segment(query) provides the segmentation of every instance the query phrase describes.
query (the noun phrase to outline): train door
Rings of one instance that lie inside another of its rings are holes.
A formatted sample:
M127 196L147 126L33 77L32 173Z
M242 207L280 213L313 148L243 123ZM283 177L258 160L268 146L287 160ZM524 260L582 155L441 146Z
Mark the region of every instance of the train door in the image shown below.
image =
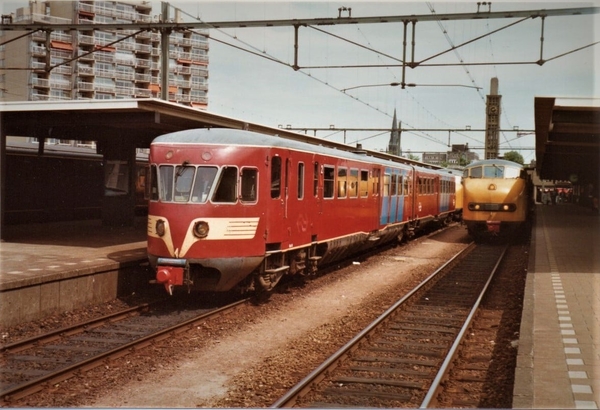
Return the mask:
M405 199L406 195L405 188L406 188L405 183L407 174L406 170L398 170L397 180L397 184L398 202L395 221L398 222L402 222L404 219L404 215Z
M450 208L450 182L448 177L444 176L439 178L439 193L438 195L440 199L440 206L439 208L440 212L448 212Z
M271 186L270 199L271 203L269 207L267 217L270 222L268 224L268 243L277 248L279 243L281 248L286 247L290 233L289 229L288 212L289 177L289 159L276 154L271 157L271 165L270 182Z
M382 186L381 210L380 215L380 225L385 225L389 223L390 219L391 210L392 204L391 193L392 171L390 168L385 168L383 177Z
M414 167L411 167L407 172L404 179L404 190L405 194L404 209L404 216L403 221L409 221L415 218L416 196L416 187L415 185L417 177Z

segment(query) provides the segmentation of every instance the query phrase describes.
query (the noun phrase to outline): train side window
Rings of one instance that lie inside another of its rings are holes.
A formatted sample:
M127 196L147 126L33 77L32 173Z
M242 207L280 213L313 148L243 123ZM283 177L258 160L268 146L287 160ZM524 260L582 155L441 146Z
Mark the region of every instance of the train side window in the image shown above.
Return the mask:
M157 168L154 164L150 168L149 179L150 177L150 179L146 185L146 189L148 190L149 189L148 195L150 200L151 200L155 201L159 199Z
M404 195L410 195L410 179L408 176L404 178Z
M237 199L237 183L238 177L237 168L233 167L226 167L228 166L222 168L219 181L215 190L212 200L214 202L231 203L235 203Z
M170 165L166 165L164 166L160 166L159 173L159 198L163 201L172 201L173 197L173 185L174 167Z
M509 179L514 179L519 178L521 174L521 170L520 168L512 167L504 167L504 178Z
M304 163L300 162L298 164L297 185L298 183L297 191L297 195L298 199L303 199L304 197L304 183L305 175L304 168L305 170Z
M398 195L400 195L400 196L404 195L404 176L401 174L399 174L398 177Z
M391 184L390 195L392 196L396 196L398 193L398 177L395 173L391 175Z
M474 167L470 169L469 176L472 178L482 178L482 167Z
M380 180L381 170L379 169L373 169L372 178L373 195L378 196L380 195Z
M253 168L243 168L241 172L241 202L257 202L257 182L258 170Z
M390 174L385 173L384 175L383 182L383 195L384 197L388 197L390 194L390 190L391 178Z
M354 198L358 197L358 169L350 169L349 173L348 184L348 196L352 198Z
M280 197L281 187L281 158L277 156L272 158L271 165L271 198L275 199Z
M314 162L313 173L313 196L317 197L318 195L319 175L320 175L319 168L319 164L318 162Z
M204 203L208 200L208 196L212 187L218 170L217 167L209 167L201 166L197 168L195 180L194 185L192 192L192 202L199 203Z
M368 195L368 186L369 172L366 170L361 170L360 173L360 188L359 186L360 193L360 197L367 197Z
M347 195L347 168L341 167L339 168L338 169L338 195L337 193L338 198L345 198Z
M334 194L334 188L335 168L331 166L324 166L324 192L323 194L324 198L333 198Z

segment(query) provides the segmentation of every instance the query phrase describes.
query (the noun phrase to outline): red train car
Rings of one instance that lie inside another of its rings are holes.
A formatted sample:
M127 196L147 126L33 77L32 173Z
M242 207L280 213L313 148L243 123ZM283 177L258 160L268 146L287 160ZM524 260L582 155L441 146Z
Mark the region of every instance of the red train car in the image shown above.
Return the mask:
M225 129L195 129L168 134L153 140L150 151L150 193L148 227L148 256L157 273L156 281L164 285L169 292L182 285L190 290L225 291L238 287L244 290L270 291L283 275L310 275L317 271L318 266L390 241L400 239L431 223L451 220L456 212L455 177L444 172L371 156L363 152L353 152L245 131Z

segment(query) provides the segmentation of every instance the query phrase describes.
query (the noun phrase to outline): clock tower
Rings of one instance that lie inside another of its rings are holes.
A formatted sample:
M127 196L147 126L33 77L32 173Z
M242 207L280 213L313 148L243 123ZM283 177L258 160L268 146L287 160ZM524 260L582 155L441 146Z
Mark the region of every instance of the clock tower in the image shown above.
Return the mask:
M499 149L500 110L501 106L501 95L498 95L498 78L492 78L491 82L490 93L487 97L486 108L486 124L485 147L485 159L494 159L498 157Z

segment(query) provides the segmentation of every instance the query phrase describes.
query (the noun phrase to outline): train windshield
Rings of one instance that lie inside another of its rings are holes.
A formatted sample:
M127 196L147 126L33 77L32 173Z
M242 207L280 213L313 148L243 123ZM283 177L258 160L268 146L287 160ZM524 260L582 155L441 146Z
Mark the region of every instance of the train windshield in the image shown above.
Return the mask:
M186 202L205 203L208 199L210 190L213 185L217 171L217 167L197 167L184 164L177 166L163 165L158 168L157 182L159 189L158 199L167 202Z
M515 167L500 165L493 165L476 166L465 170L465 177L476 178L503 178L507 179L518 178L520 175L520 171L521 171L519 167Z

